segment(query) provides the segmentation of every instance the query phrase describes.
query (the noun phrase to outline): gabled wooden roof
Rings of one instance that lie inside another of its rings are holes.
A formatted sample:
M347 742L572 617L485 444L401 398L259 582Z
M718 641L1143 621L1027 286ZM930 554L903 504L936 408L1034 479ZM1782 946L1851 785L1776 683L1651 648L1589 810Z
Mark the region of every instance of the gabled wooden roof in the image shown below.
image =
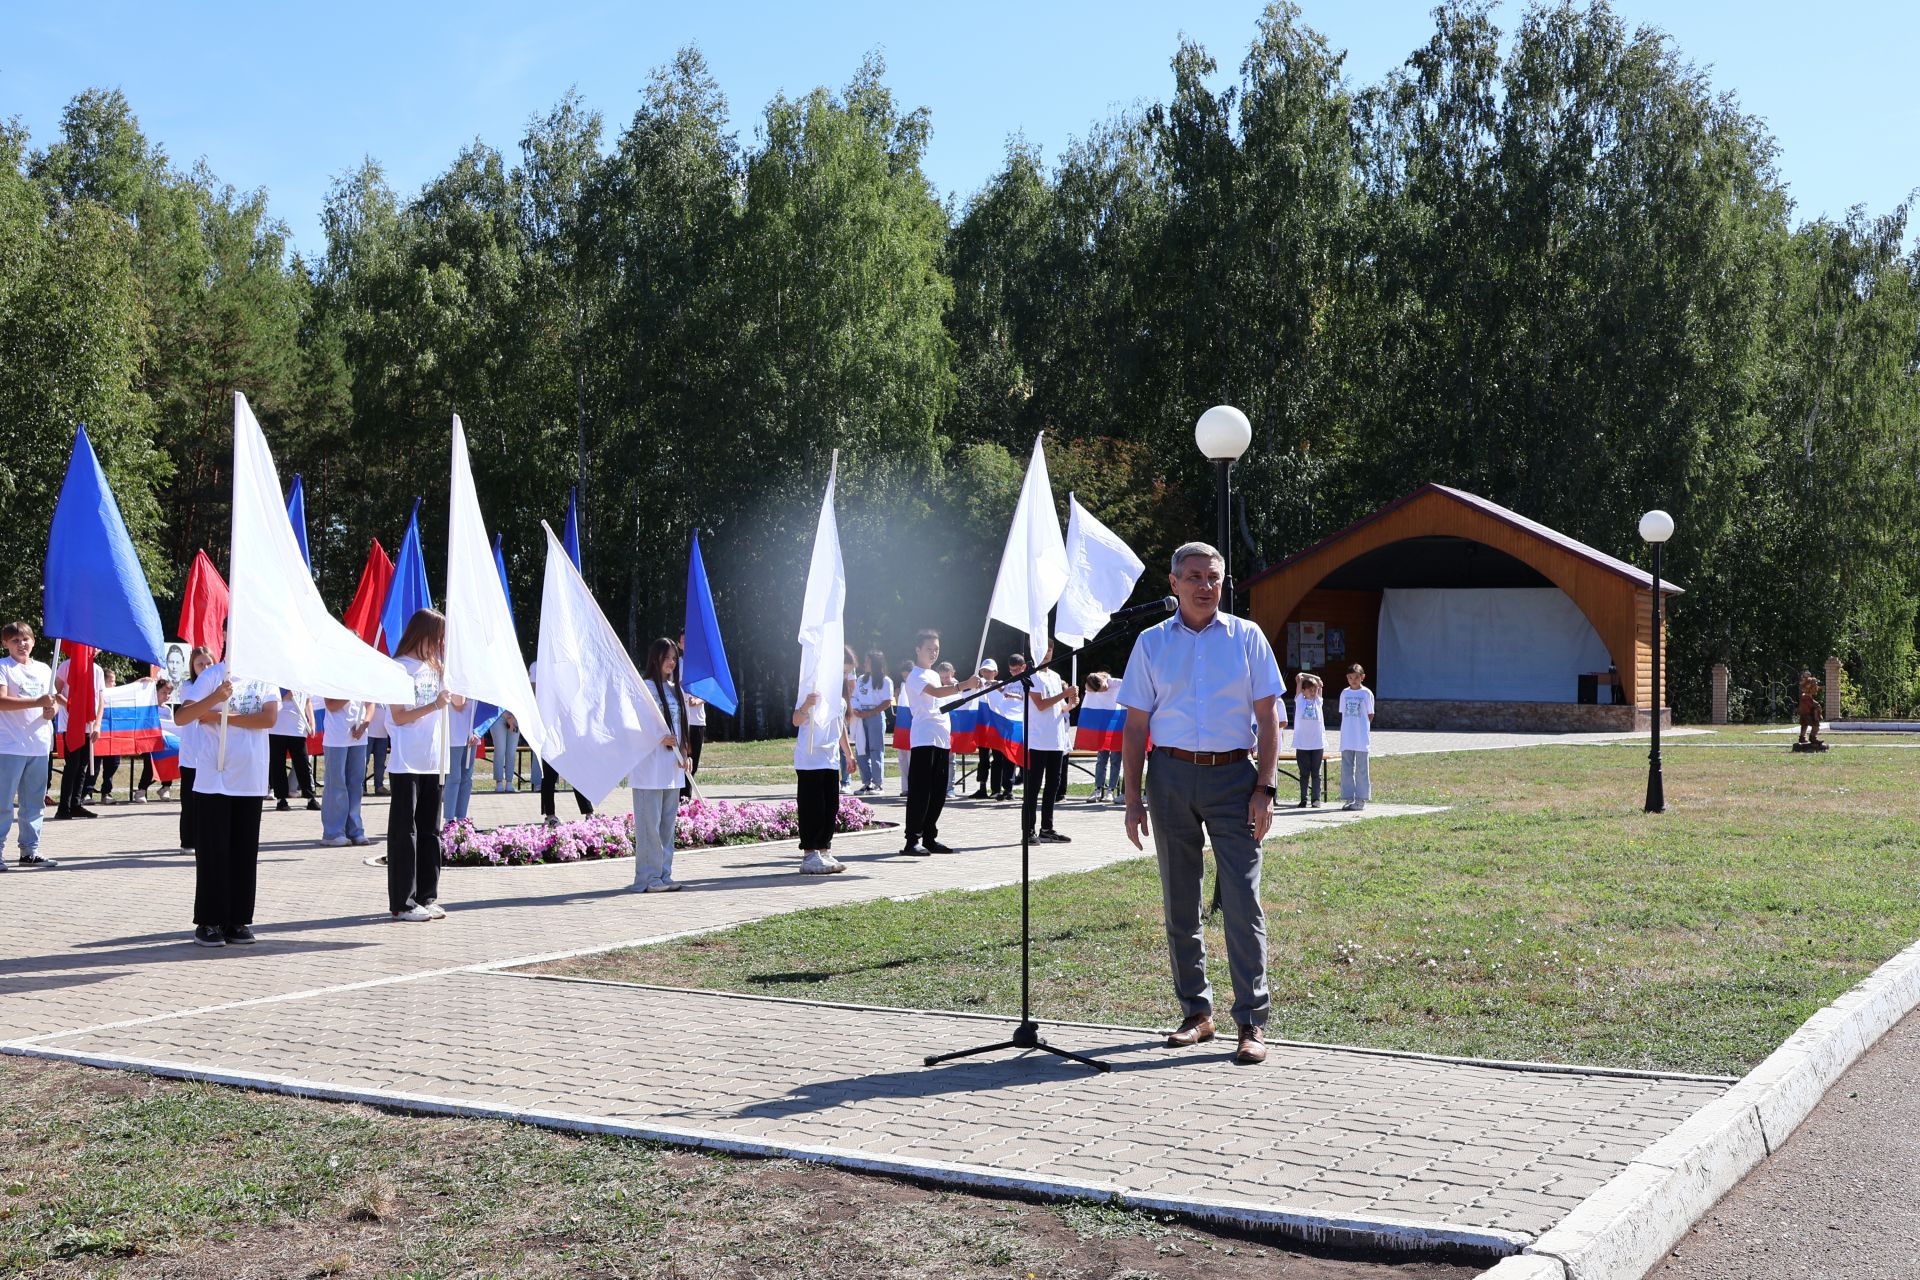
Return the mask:
M1650 573L1475 494L1430 482L1275 564L1249 579L1242 586L1247 587L1292 565L1312 557L1393 512L1425 496L1437 495L1512 527L1623 578L1643 589L1651 588L1653 580ZM1683 594L1683 590L1669 581L1661 580L1661 590L1668 595Z

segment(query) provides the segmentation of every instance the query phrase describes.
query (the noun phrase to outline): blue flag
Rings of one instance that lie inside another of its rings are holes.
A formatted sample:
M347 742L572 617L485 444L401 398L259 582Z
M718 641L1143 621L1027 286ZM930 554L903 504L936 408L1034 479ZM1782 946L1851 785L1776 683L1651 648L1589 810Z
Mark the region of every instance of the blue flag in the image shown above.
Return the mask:
M311 574L312 568L306 526L303 484L301 474L295 472L287 504L288 516L303 559Z
M732 716L737 710L737 696L722 641L696 529L693 536L689 563L684 627L685 651L682 661L681 675L683 691L703 699L714 708Z
M125 524L83 424L76 433L68 467L50 527L43 577L43 630L49 636L165 666L164 637L157 609Z
M381 615L385 643L390 654L396 653L407 623L418 609L433 607L417 521L420 499L416 498L399 554L396 558L394 573Z
M577 490L570 487L568 508L566 514L563 538L563 545L576 570L583 572L582 567L577 512Z

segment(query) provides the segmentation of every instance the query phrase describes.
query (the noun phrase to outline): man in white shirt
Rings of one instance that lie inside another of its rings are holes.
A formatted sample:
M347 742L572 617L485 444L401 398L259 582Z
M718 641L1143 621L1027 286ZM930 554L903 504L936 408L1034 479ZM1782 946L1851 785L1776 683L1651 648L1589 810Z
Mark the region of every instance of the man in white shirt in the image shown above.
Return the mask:
M1174 979L1185 1020L1167 1039L1168 1047L1187 1047L1213 1039L1215 1025L1202 930L1203 849L1210 839L1215 855L1239 1037L1236 1062L1256 1064L1266 1059L1263 1029L1269 1013L1264 915L1260 897L1262 840L1271 826L1280 731L1275 705L1284 686L1269 643L1256 624L1219 611L1224 565L1219 552L1205 543L1187 543L1173 554L1170 584L1180 603L1176 615L1139 635L1125 672L1121 701L1128 709L1123 748L1126 835L1139 848L1141 834L1150 834L1156 846ZM1151 769L1145 763L1149 736L1154 746ZM1247 757L1257 743L1257 765Z
M5 871L4 848L9 830L18 822L18 862L23 867L51 868L57 864L39 854L54 719L65 700L55 692L52 669L31 657L35 636L30 624L17 620L0 629L0 643L4 643L7 655L0 659L0 871Z
M906 678L906 696L911 712L910 745L904 855L923 856L954 851L937 840L938 819L943 809L950 778L951 727L949 714L941 709L941 701L982 686L977 674L957 683L945 683L933 669L940 656L939 632L928 628L917 634L915 649L916 665Z

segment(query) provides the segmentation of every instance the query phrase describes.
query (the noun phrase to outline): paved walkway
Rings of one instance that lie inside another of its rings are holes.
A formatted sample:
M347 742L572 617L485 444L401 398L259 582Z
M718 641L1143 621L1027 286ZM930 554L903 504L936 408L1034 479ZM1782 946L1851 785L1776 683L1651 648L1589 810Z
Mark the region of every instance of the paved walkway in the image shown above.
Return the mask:
M1004 883L1019 874L1009 807L957 803L942 829L956 856L900 860L894 831L836 841L847 875L801 878L792 849L759 847L682 854L675 868L688 893L632 896L627 862L540 868L449 870L443 888L449 921L405 927L384 921L383 871L361 863L366 850L316 849L317 813L266 814L257 948L204 952L186 940L192 885L188 856L171 852L174 806L117 807L95 822L49 824L46 851L66 861L59 870L0 876L0 1041L9 1049L339 1096L522 1117L749 1151L784 1152L960 1182L1127 1195L1144 1202L1293 1225L1310 1237L1357 1242L1416 1237L1506 1253L1527 1242L1724 1086L1718 1081L1507 1066L1329 1047L1278 1045L1264 1069L1232 1068L1229 1045L1171 1054L1140 1028L1049 1027L1062 1046L1099 1053L1116 1067L1105 1076L1040 1056L997 1055L926 1070L921 1056L1003 1037L1006 1021L544 978L502 971L535 959L712 929L801 908ZM1139 856L1122 838L1116 809L1069 804L1057 820L1074 841L1035 852L1040 875L1088 869ZM1377 804L1364 813L1283 814L1277 833L1410 812ZM478 796L474 816L486 824L532 816L533 798ZM384 804L368 803L369 827L384 830Z

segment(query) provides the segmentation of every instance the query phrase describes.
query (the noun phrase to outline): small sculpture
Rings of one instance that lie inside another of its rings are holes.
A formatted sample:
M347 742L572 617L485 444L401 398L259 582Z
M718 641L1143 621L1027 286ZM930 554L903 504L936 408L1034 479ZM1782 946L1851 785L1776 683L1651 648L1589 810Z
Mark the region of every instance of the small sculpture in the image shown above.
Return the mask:
M1818 698L1822 683L1808 671L1803 670L1799 678L1799 738L1791 749L1796 752L1825 752L1829 745L1819 738L1819 729L1825 711Z

